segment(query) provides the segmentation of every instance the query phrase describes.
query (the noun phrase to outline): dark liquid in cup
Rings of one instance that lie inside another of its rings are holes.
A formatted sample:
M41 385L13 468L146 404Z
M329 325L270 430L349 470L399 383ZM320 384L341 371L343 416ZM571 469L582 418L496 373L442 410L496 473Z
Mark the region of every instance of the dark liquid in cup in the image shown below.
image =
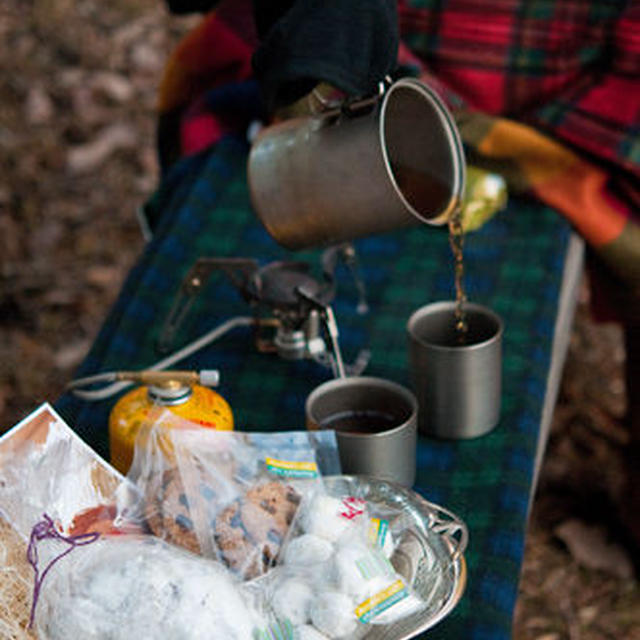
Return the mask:
M332 429L343 432L360 433L376 433L389 430L399 425L397 418L389 414L383 412L372 410L348 410L331 415L324 419L320 424L321 428Z

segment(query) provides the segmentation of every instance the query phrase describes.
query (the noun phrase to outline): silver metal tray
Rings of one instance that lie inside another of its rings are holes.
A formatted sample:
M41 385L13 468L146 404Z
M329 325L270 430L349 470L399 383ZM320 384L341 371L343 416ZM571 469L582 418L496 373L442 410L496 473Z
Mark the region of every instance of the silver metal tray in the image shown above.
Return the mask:
M423 609L394 623L386 625L371 625L364 637L368 640L408 640L431 628L446 617L459 602L465 589L467 573L464 555L468 540L467 526L456 515L444 508L429 502L416 493L396 484L364 476L329 476L324 478L325 486L329 494L336 496L350 495L360 497L375 505L392 508L401 514L402 522L397 523L404 532L390 561L425 604Z

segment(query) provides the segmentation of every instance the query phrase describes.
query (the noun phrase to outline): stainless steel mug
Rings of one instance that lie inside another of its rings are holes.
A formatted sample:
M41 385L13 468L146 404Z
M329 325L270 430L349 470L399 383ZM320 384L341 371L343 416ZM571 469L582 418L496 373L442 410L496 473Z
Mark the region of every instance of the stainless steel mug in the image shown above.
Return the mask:
M407 388L386 379L362 376L354 376L329 381L318 386L307 398L305 407L307 428L311 430L329 428L335 429L343 474L369 475L396 482L409 487L414 484L416 469L417 413L418 405L415 397Z
M457 206L464 191L465 161L458 130L447 108L432 89L415 79L407 78L394 82L378 101L365 107L354 107L350 116L342 110L289 120L265 128L253 143L248 160L248 182L253 208L266 229L277 242L290 249L326 246L373 234L424 223L443 224Z
M412 314L407 325L410 375L419 406L419 431L425 435L456 439L471 438L483 435L493 429L498 423L501 409L503 324L501 318L491 310L478 304L465 303L464 311L468 329L463 342L455 325L455 301L445 301L425 305Z

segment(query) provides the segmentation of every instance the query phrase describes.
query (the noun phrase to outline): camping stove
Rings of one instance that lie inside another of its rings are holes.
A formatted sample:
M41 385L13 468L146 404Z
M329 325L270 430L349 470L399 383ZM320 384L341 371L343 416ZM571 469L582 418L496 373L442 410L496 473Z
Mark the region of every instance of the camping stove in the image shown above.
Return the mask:
M309 263L294 261L277 261L261 266L253 258L200 258L187 273L163 326L157 344L158 351L165 354L172 349L178 331L196 298L204 292L207 282L214 272L222 271L252 310L252 323L255 329L254 342L259 352L274 353L286 360L311 359L334 370L335 375L345 375L345 366L342 360L338 340L338 328L331 306L336 291L335 272L338 261L344 262L353 277L359 297L358 312L364 314L368 311L364 285L359 272L355 250L350 243L328 248L322 255L322 277L313 276ZM368 352L364 351L348 369L350 374L360 373L366 365Z

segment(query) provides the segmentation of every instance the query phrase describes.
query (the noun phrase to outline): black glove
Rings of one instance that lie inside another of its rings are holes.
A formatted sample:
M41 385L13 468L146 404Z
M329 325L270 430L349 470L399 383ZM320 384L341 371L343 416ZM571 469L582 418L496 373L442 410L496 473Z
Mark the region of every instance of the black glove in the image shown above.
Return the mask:
M212 9L217 4L219 0L165 0L166 4L171 12L175 14L200 13L205 13Z
M396 4L394 0L254 0L254 16L261 44L253 56L253 66L269 110L292 103L306 94L321 80L353 96L361 96L375 93L379 82L395 68L399 41Z

